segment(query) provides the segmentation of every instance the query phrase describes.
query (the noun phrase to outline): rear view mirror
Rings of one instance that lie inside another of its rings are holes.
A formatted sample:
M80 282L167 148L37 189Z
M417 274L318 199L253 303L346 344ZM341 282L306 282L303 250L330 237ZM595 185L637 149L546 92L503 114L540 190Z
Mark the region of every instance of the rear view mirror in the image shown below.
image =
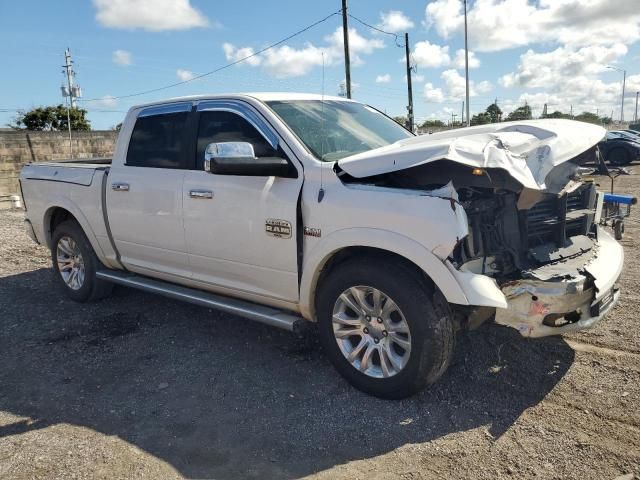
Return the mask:
M204 161L204 170L210 173L221 175L254 176L272 176L292 178L297 177L297 171L285 158L277 157L256 157L251 143L245 142L221 142L209 144L205 150Z

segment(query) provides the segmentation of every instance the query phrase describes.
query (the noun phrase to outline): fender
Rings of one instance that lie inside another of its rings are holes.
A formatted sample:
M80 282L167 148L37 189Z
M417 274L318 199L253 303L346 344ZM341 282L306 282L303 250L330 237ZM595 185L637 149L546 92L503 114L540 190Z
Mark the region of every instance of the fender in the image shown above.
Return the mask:
M400 255L413 263L423 270L434 282L442 292L448 302L463 305L470 305L466 295L454 276L440 259L418 242L400 234L386 230L371 228L348 228L335 231L320 240L305 254L300 290L300 310L304 317L313 320L315 315L314 303L316 284L322 269L328 260L341 249L349 247L370 247L388 251Z
M51 247L51 234L54 232L49 232L49 226L52 214L55 209L60 208L67 210L77 220L90 243L99 260L106 265L112 264L108 260L89 222L77 204L70 199L62 196L57 195L52 200L51 204L46 210L43 219L42 232L47 246Z

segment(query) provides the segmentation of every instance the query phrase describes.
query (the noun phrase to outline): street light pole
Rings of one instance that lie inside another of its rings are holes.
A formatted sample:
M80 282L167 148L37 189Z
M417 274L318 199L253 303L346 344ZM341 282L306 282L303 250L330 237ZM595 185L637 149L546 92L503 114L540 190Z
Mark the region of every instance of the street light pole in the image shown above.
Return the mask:
M626 70L618 67L607 65L606 68L612 69L623 73L622 94L621 102L621 106L620 123L624 122L624 100L625 96L626 76Z
M634 119L634 123L637 123L638 121L638 97L640 93L640 92L637 91L636 94L635 112Z
M470 126L469 103L469 80L468 57L468 49L467 26L467 0L464 0L464 32L465 54L465 66L466 88L466 122L467 126Z
M623 70L623 81L622 92L621 111L621 123L625 122L624 121L624 103L625 95L626 75L626 70Z

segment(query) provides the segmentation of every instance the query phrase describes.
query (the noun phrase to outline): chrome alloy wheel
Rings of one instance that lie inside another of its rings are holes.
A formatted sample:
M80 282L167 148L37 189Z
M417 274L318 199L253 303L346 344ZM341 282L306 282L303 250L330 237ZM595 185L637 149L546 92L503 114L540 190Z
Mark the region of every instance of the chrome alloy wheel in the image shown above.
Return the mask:
M81 250L76 241L69 236L64 236L59 239L56 249L56 256L58 269L63 280L67 286L73 290L78 290L83 286L85 278L85 265Z
M346 290L338 297L333 308L332 323L335 338L341 352L353 367L370 377L379 378L390 377L400 372L407 364L411 351L411 336L409 326L401 310L391 298L378 289L367 286L355 286Z

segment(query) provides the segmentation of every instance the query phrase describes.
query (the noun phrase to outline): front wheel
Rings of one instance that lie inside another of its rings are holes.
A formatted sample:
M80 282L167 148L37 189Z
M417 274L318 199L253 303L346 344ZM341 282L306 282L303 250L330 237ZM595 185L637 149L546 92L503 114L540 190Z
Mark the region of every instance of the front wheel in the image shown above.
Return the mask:
M53 267L57 278L68 296L74 301L85 302L99 299L111 293L112 284L96 278L96 273L100 263L82 229L78 223L72 220L68 220L58 225L55 230L52 238L51 249Z
M410 267L389 260L377 258L369 261L350 261L337 267L323 282L318 293L317 308L320 337L324 350L335 367L352 385L366 393L383 398L396 399L408 397L436 381L445 371L453 354L454 334L451 311L443 295Z
M628 152L622 148L616 148L611 150L607 156L607 158L612 165L618 166L622 166L626 165L630 163L632 159Z

